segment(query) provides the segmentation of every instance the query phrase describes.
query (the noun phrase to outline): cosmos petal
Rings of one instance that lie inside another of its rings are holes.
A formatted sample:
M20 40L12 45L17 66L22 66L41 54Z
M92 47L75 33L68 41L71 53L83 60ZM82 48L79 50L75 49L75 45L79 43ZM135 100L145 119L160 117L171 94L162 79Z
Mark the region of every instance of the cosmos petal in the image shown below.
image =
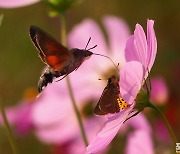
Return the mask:
M143 79L143 68L142 64L136 61L130 61L132 62L127 62L122 68L120 72L120 92L124 100L125 99L130 105L133 102L142 85Z
M152 151L154 151L152 142L151 135L148 131L142 129L138 129L136 130L128 135L128 139L126 148L126 152L124 153L128 154L132 154L135 153L140 154L138 153L147 154L154 154L154 152Z
M79 129L77 124L74 124L74 121L76 121L76 119L70 118L66 118L65 120L57 122L51 125L43 126L43 127L36 130L36 134L38 138L42 141L47 144L62 144L66 142L71 140L73 138L77 137L77 134L79 134ZM69 128L68 126L71 124L71 125ZM68 115L71 116L73 115Z
M145 117L144 114L140 113L138 115L128 120L128 124L129 124L135 129L142 129L147 131L148 132L152 132L152 129L148 121ZM137 122L138 120L138 124Z
M63 143L77 137L79 129L76 117L73 110L71 100L70 101L68 90L67 92L66 82L54 82L50 84L42 91L42 93L37 99L36 103L33 104L31 115L32 119L32 122L36 129L36 134L37 136L42 142L47 143L52 143L56 144ZM91 99L99 97L100 93L96 92L95 94L91 94L94 90L91 85L91 89L88 87L84 88L86 89L81 89L77 88L72 90L76 91L75 96L77 103L78 109L81 110L85 102L91 98Z
M85 49L85 47L87 43L89 38L91 37L91 40L87 48L87 49L94 46L95 45L97 45L97 47L93 49L93 53L94 52L106 55L108 50L106 44L103 34L98 26L94 21L90 19L86 19L79 24L75 26L71 32L69 33L68 38L68 43L69 47L73 48L75 47L81 49Z
M127 62L132 61L138 61L142 63L144 67L144 73L145 79L147 76L148 71L150 72L151 69L155 59L157 51L157 42L153 26L154 26L154 21L152 20L147 20L147 39L144 31L141 25L137 24L134 32L134 35L129 38L126 45L125 52L125 57Z
M32 106L31 101L31 103L27 101L28 102L20 102L22 103L15 106L6 108L6 114L9 124L15 127L16 131L17 132L22 135L23 134L27 133L32 127L32 122L30 114ZM1 114L0 117L0 125L4 125L3 120Z
M69 97L67 89L65 82L55 82L53 83L48 85L42 92L39 96L36 101L33 105L31 114L34 125L40 127L53 124L59 122L59 121L63 121L64 117L67 117L69 113L74 112L71 106L70 100L68 99ZM68 114L67 112L68 110L69 112Z
M3 8L11 8L22 7L28 5L33 4L40 1L41 0L1 0L0 3L0 7Z
M94 153L98 152L105 148L113 139L119 130L124 121L127 117L131 108L128 109L122 113L118 113L113 116L107 118L107 120L102 128L95 137L90 143L88 147L86 148L86 152L87 154Z
M14 108L7 108L5 111L8 122L12 125L15 124L16 120L16 116L18 112L18 109L13 107ZM0 125L4 125L3 119L1 115L0 116Z
M136 23L136 27L134 32L134 36L135 42L134 41L136 48L137 52L136 53L139 57L140 61L144 66L146 69L147 52L147 42L145 33L141 25L137 24Z
M127 62L132 61L140 61L139 57L137 53L135 44L134 35L131 35L128 39L126 43L125 53L125 57Z
M116 63L120 63L120 66L124 64L125 62L124 51L126 43L127 40L130 35L130 31L128 27L128 26L124 20L113 16L108 16L103 19L103 22L108 35L110 48L110 53L112 58Z
M148 69L151 70L153 63L154 63L157 51L157 42L155 32L153 27L154 25L154 21L152 20L148 20L147 23L147 36L148 48L147 63Z
M167 103L168 99L168 97L169 93L167 84L163 77L160 76L158 77L151 78L151 88L150 101L156 104L161 105Z

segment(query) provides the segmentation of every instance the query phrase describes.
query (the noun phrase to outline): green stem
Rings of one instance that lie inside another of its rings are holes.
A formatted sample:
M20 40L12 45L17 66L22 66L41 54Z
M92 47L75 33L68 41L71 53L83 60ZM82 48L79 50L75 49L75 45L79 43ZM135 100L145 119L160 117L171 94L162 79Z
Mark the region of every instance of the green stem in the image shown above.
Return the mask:
M83 139L85 146L88 146L88 142L86 137L85 132L83 125L81 116L79 111L78 110L75 99L73 93L70 80L68 76L66 77L67 85L69 93L73 106L75 113L77 117L80 128L80 129ZM64 46L66 46L67 43L66 42L67 39L65 38L67 37L66 32L66 24L65 15L63 12L61 15L61 41Z
M174 142L175 146L177 142L178 142L176 137L168 121L160 109L153 104L149 102L148 101L147 106L152 108L156 110L161 116L169 132L173 142Z
M2 102L0 100L0 108L3 120L4 124L7 134L8 139L10 143L12 150L14 154L18 154L15 142L13 137L12 132L11 130L6 116Z

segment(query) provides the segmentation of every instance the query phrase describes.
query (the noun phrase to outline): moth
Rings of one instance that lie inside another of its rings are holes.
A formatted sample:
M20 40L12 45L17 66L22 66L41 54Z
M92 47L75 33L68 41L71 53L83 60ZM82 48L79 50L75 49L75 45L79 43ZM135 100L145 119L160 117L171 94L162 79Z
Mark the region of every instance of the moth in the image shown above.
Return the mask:
M97 115L105 115L111 113L109 114L117 113L130 107L130 103L129 105L120 95L120 92L119 81L118 77L114 75L113 75L109 78L108 79L107 86L105 87L101 96L96 106L95 105L94 113Z
M50 83L52 83L54 78L57 78L63 76L60 80L61 80L69 74L75 70L77 70L84 61L89 58L94 54L94 55L98 55L103 56L107 58L109 58L109 57L99 54L94 53L90 51L88 51L96 47L97 45L91 48L87 49L87 47L89 43L91 38L89 40L85 48L86 49L81 49L75 48L69 49L65 47L54 38L50 35L41 29L37 27L32 25L31 27L30 25L30 37L33 43L37 49L39 55L41 59L47 66L46 68L40 77L38 84L38 91L40 92Z

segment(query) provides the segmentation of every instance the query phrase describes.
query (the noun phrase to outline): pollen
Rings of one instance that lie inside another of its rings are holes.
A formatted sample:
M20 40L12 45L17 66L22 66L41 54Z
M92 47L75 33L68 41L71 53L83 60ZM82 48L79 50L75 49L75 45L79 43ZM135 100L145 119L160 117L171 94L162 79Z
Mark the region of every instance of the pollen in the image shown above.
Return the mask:
M124 101L122 97L119 97L117 100L120 110L121 111L126 109L130 107L130 105L125 101Z

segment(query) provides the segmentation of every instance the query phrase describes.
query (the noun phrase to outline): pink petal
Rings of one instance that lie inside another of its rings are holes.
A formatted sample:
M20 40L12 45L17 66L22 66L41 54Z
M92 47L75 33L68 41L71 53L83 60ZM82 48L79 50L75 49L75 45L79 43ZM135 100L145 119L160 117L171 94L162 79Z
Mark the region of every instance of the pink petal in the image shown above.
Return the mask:
M134 35L129 38L126 45L125 52L126 62L134 60L142 63L144 67L144 75L146 79L147 75L147 72L151 70L153 64L156 56L157 48L157 43L155 34L153 26L154 25L154 21L152 20L148 20L147 23L147 41L143 28L142 29L141 25L137 24L134 33Z
M33 4L38 2L41 0L1 0L0 3L0 7L3 8L12 8L21 7Z
M132 118L127 121L129 125L130 125L134 128L137 129L141 129L145 130L150 133L152 130L151 126L150 125L150 124L142 113L139 113L138 115ZM138 124L137 122L138 120Z
M146 68L147 52L147 42L145 33L141 25L137 24L136 23L136 27L134 32L135 46L136 44L137 53L139 57L140 61L144 66Z
M129 154L135 154L133 153L142 154L140 153L145 154L153 154L154 152L152 141L150 133L145 130L139 129L137 130L133 131L135 132L129 134L126 148L126 152L124 153Z
M154 132L153 133L155 134L156 138L157 141L158 139L158 142L162 142L167 144L171 144L171 140L170 135L164 123L161 119L156 119L153 123L154 128Z
M97 47L93 49L93 52L100 53L100 54L104 54L106 55L108 50L107 49L106 43L102 31L101 33L101 29L98 26L94 21L90 19L87 19L82 22L74 27L72 31L69 33L68 38L68 43L71 48L75 48L84 49L87 43L89 38L91 37L91 40L87 48L87 49L94 46L95 45L97 45Z
M84 121L84 127L88 141L92 140L94 136L95 136L98 130L102 128L104 121L101 117L93 116L92 117L86 118ZM69 148L69 153L78 154L84 154L86 149L83 142L82 136L79 131L78 137L74 140L73 139L73 143L72 141L71 144ZM98 126L97 124L98 122Z
M131 35L127 41L126 43L125 54L126 60L127 62L132 61L140 61L139 57L137 53L137 50L135 44L134 35Z
M50 84L44 90L38 98L36 102L36 103L33 104L32 115L31 114L34 124L39 127L40 127L56 123L64 119L65 116L66 118L68 114L72 112L73 112L69 97L69 95L64 83L62 82L57 82L55 83ZM69 113L68 112L66 111L69 111Z
M154 77L156 78L152 78L151 81L151 93L150 97L151 95L150 99L153 103L161 105L166 103L168 100L168 89L167 85L165 81L162 77Z
M8 107L5 111L8 121L10 125L15 126L16 132L20 134L21 135L26 133L29 132L29 131L32 127L32 122L30 114L32 106L33 105L29 102L22 102L22 103L12 107ZM0 124L4 125L1 115L0 116Z
M60 82L55 82L47 86L42 93L38 98L36 103L34 103L32 111L32 121L36 128L36 134L41 141L47 143L52 143L56 144L65 142L70 140L78 136L79 134L79 127L77 123L77 119L74 113L74 112L67 88L65 86L66 81L62 81ZM76 101L79 108L77 109L81 110L83 103L87 101L90 98L95 98L99 97L100 93L96 92L96 97L93 93L94 89L92 88L86 87L86 85L84 85L85 87L81 89L77 88L73 89L75 96ZM78 78L78 83L80 83ZM92 84L91 87L93 87Z
M26 103L21 104L18 109L18 113L14 116L16 116L16 121L15 125L16 129L17 132L22 135L23 134L25 134L29 132L33 127L31 116L30 117L31 113L30 115L32 108L32 102L30 103L26 102Z
M156 56L157 50L157 42L155 32L153 27L154 25L154 20L148 20L147 23L147 36L148 48L147 63L148 69L151 70L153 64Z
M50 125L51 124L41 127L43 128L38 128L35 133L36 133L37 137L43 142L47 144L64 144L64 143L69 141L76 137L79 133L79 128L77 124L74 124L76 121L75 117L73 115L73 118L68 118L68 116L66 116L64 120ZM69 114L69 116L72 116L72 114Z
M122 68L120 71L120 92L124 100L125 99L130 105L133 102L142 85L143 79L143 67L141 63L134 61L130 61L132 62L127 62Z
M129 62L127 61L132 61L132 60L141 62L144 66L146 68L147 51L147 43L145 34L143 29L141 25L137 24L136 25L136 29L135 27L134 35L129 38L126 45L125 51L126 61Z
M95 137L90 143L86 150L86 153L90 154L91 153L95 153L100 151L108 145L113 139L119 130L124 121L127 117L129 113L129 112L132 108L130 106L130 108L126 110L116 114L113 115L115 116L108 117L106 122L105 123L103 127L98 133Z
M16 116L18 112L18 109L15 107L12 107L5 109L5 113L8 121L12 126L16 121ZM0 125L4 125L3 119L1 115L0 116Z
M130 34L130 32L128 26L125 22L125 21L119 18L112 16L108 16L104 18L103 21L105 27L108 35L110 46L110 52L112 56L111 56L114 62L115 61L116 63L120 63L120 66L125 63L124 51L126 43L127 40Z
M74 114L73 108L69 98L69 94L67 93L67 89L59 86L58 83L53 83L47 87L42 93L39 97L37 101L33 106L31 115L33 123L36 129L36 134L41 141L47 143L52 143L56 144L63 143L73 138L77 133L79 129L77 124L77 120Z

